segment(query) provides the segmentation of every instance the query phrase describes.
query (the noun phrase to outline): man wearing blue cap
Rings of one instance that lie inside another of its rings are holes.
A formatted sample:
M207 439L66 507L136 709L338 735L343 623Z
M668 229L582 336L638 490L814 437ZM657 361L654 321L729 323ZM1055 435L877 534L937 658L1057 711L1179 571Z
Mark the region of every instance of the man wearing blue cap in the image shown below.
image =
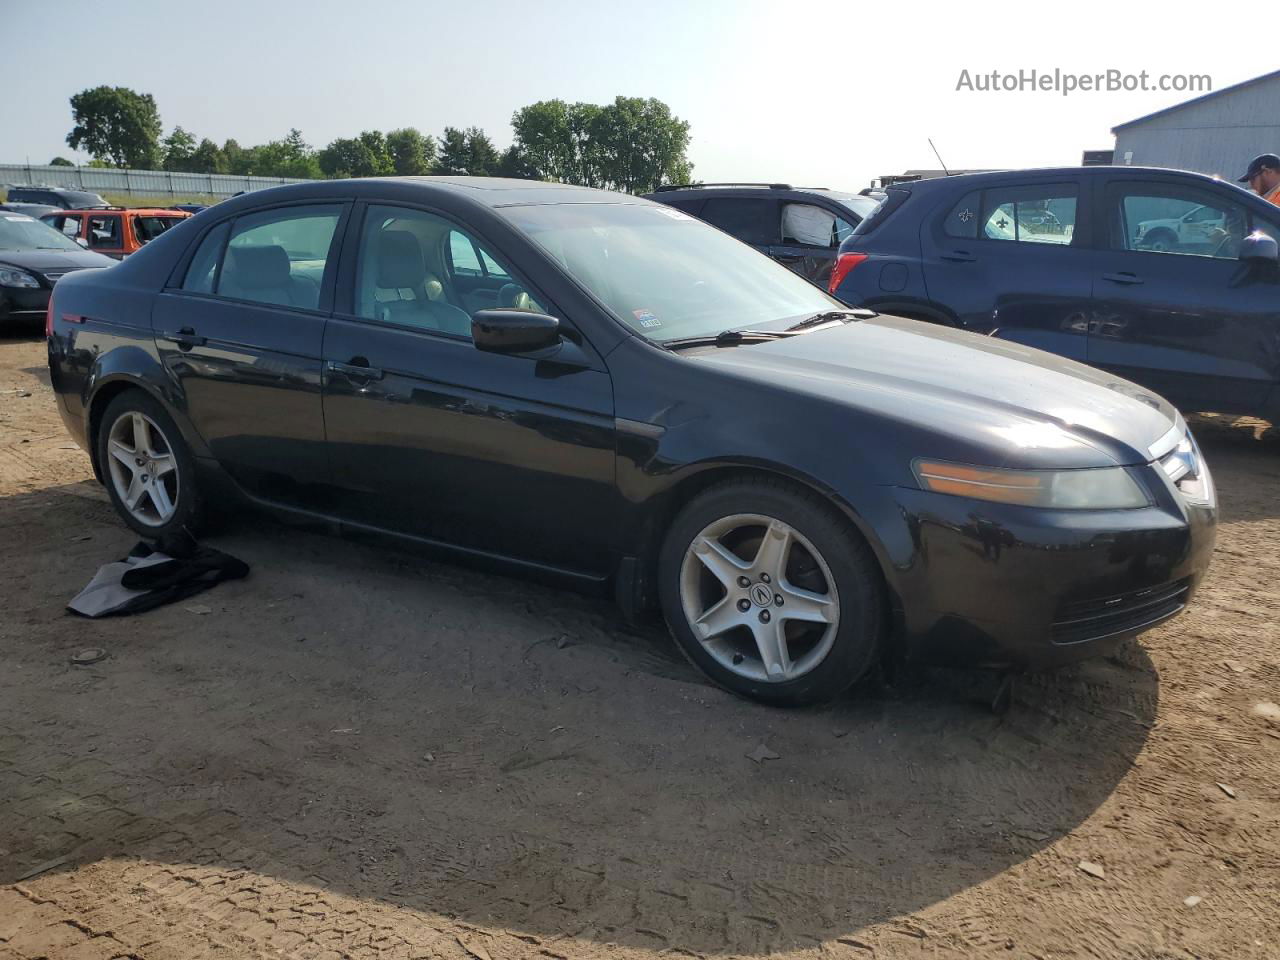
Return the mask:
M1245 175L1239 178L1239 182L1248 184L1249 188L1273 204L1280 206L1280 156L1271 153L1258 156L1250 163Z

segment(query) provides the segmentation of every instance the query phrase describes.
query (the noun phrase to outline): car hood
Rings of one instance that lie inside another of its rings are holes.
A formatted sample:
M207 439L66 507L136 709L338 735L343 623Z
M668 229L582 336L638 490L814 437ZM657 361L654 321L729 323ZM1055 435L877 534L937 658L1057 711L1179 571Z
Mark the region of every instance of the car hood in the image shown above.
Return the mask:
M893 421L897 429L922 431L949 441L920 451L936 457L944 445L953 457L992 466L1072 468L1150 462L1152 446L1182 421L1176 409L1161 397L1133 383L1067 359L1015 343L907 319L885 315L772 342L697 351L693 358L761 381L762 385L807 392L842 404L876 419Z
M8 250L0 249L0 262L24 269L42 272L52 271L57 272L84 268L113 266L118 262L104 255L85 250L68 251L54 250Z

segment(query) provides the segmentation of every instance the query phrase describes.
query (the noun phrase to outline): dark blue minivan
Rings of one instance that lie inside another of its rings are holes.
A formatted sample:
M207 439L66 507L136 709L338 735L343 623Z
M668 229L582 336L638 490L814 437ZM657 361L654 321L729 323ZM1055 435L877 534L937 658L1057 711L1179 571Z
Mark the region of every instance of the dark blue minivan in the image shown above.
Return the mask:
M1274 419L1280 412L1280 279L1276 240L1280 235L1280 209L1232 184L1183 171L1125 167L1079 167L963 175L892 186L885 201L841 245L828 289L845 303L948 325L1027 344L1103 368L1161 393L1184 410L1252 414Z

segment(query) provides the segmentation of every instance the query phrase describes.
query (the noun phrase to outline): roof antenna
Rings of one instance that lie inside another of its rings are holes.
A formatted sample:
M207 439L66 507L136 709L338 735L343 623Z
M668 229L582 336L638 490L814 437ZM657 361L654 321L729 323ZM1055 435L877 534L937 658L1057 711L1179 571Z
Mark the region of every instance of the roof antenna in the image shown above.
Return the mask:
M938 160L943 170L945 176L951 176L947 168L931 138L927 138L930 146Z

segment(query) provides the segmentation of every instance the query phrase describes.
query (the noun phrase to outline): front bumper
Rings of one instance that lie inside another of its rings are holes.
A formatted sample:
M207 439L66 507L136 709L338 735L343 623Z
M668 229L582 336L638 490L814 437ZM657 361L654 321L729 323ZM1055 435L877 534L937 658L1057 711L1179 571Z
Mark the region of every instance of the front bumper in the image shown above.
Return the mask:
M45 318L51 290L43 286L38 288L26 288L0 287L0 323L13 322L30 322L42 324Z
M1208 566L1216 534L1216 506L1193 506L1170 491L1166 501L1138 510L1098 511L1042 510L996 504L916 490L896 489L893 495L912 544L909 563L894 570L890 578L899 602L899 622L908 653L931 661L1035 669L1105 654L1124 640L1175 616L1189 603Z

